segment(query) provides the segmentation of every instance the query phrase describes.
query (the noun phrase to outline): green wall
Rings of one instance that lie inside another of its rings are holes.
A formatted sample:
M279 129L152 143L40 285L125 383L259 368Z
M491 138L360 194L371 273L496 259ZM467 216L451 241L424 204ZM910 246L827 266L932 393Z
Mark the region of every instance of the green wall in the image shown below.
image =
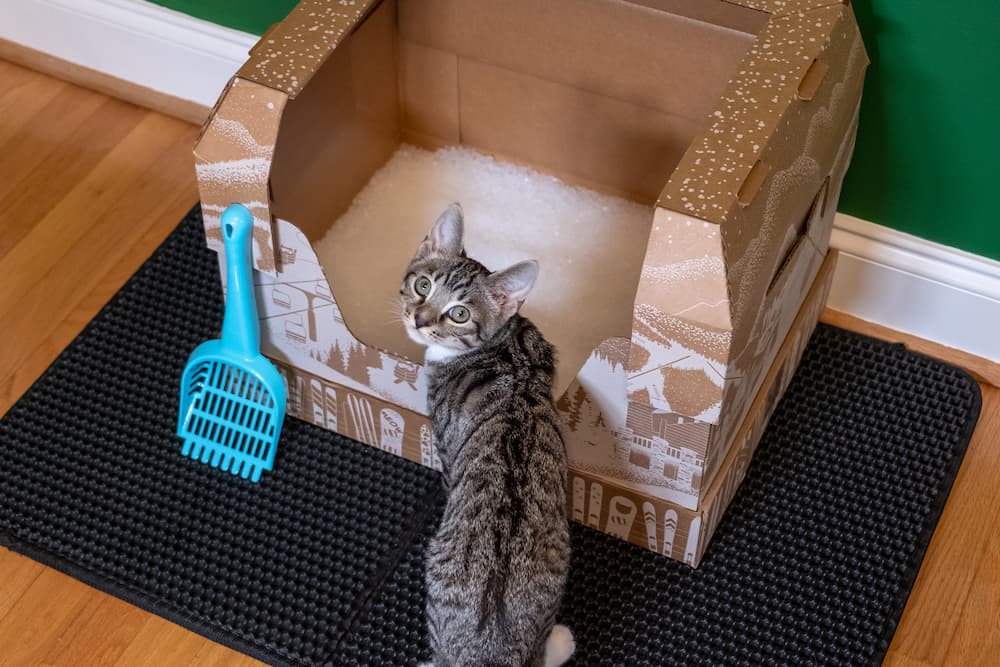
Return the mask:
M297 0L149 0L155 4L164 6L221 25L258 35L262 34L273 24L283 19L292 8L297 4Z
M839 207L843 212L974 253L1000 259L1000 219L987 195L995 189L1000 146L1000 0L967 0L951 5L940 0L856 0L853 4L872 62L867 75L858 141ZM221 24L258 34L282 18L296 4L296 0L152 0L163 5Z
M839 207L843 212L974 253L1000 259L1000 217L989 196L998 189L996 164L1000 154L1000 5L997 0L966 0L952 4L935 0L859 0L853 3L872 63L867 74L857 146Z

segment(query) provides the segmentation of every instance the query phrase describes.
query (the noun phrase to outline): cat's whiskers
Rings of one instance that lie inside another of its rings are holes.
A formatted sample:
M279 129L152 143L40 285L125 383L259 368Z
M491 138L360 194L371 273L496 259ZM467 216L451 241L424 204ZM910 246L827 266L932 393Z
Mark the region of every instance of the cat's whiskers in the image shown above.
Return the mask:
M387 312L387 319L383 321L385 325L404 324L405 326L406 321L403 316L402 311L402 307L398 298L399 297L388 297L383 305Z

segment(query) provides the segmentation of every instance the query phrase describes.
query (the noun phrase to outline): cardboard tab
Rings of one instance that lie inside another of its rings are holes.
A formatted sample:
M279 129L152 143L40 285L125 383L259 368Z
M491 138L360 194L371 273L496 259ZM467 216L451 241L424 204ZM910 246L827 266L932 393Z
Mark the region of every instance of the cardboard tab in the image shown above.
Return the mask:
M824 78L829 70L829 65L819 59L815 59L804 75L799 85L797 92L798 99L805 101L812 100Z
M769 167L758 159L737 192L737 200L740 206L744 207L750 205L763 185L769 172Z

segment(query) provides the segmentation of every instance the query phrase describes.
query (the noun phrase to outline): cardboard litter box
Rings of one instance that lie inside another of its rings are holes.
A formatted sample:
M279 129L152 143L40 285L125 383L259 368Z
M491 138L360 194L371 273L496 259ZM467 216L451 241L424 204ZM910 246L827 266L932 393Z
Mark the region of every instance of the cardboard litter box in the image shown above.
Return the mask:
M336 266L322 266L313 246L345 214L355 197L403 142L431 149L457 144L558 177L568 183L650 206L648 226L630 228L589 252L577 279L601 277L592 304L567 303L559 318L524 307L560 351L556 396L565 420L572 485L570 515L593 526L596 502L596 528L695 564L709 531L697 527L719 484L733 481L733 450L741 425L765 422L774 401L759 401L762 387L823 264L842 180L852 152L866 56L850 6L825 0L397 0L338 2L305 0L263 36L220 98L194 149L208 244L224 259L218 215L231 201L245 203L255 215L254 252L264 352L278 363L290 385L289 413L420 463L438 465L426 417L424 368L398 325L386 324L386 298L394 297L402 271L434 217L421 218L419 226L386 219L361 232L386 250L376 256L346 252ZM389 257L382 281L393 294L339 288L353 274ZM543 264L538 290L559 289L544 282L553 247L524 249ZM677 525L652 539L640 525L669 525L675 511ZM578 512L581 481L589 508Z

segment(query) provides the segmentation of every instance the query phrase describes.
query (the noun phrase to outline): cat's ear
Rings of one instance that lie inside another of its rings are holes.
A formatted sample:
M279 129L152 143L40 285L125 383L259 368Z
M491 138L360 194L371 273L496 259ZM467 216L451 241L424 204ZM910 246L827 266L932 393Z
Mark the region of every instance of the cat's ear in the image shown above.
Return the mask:
M527 260L516 264L504 270L491 274L489 279L492 295L499 307L502 318L506 319L514 315L518 311L526 297L533 287L539 274L539 263L534 260Z
M417 252L417 259L425 259L433 256L440 257L458 257L463 255L463 211L461 205L457 203L453 203L440 215L430 232L421 244Z

